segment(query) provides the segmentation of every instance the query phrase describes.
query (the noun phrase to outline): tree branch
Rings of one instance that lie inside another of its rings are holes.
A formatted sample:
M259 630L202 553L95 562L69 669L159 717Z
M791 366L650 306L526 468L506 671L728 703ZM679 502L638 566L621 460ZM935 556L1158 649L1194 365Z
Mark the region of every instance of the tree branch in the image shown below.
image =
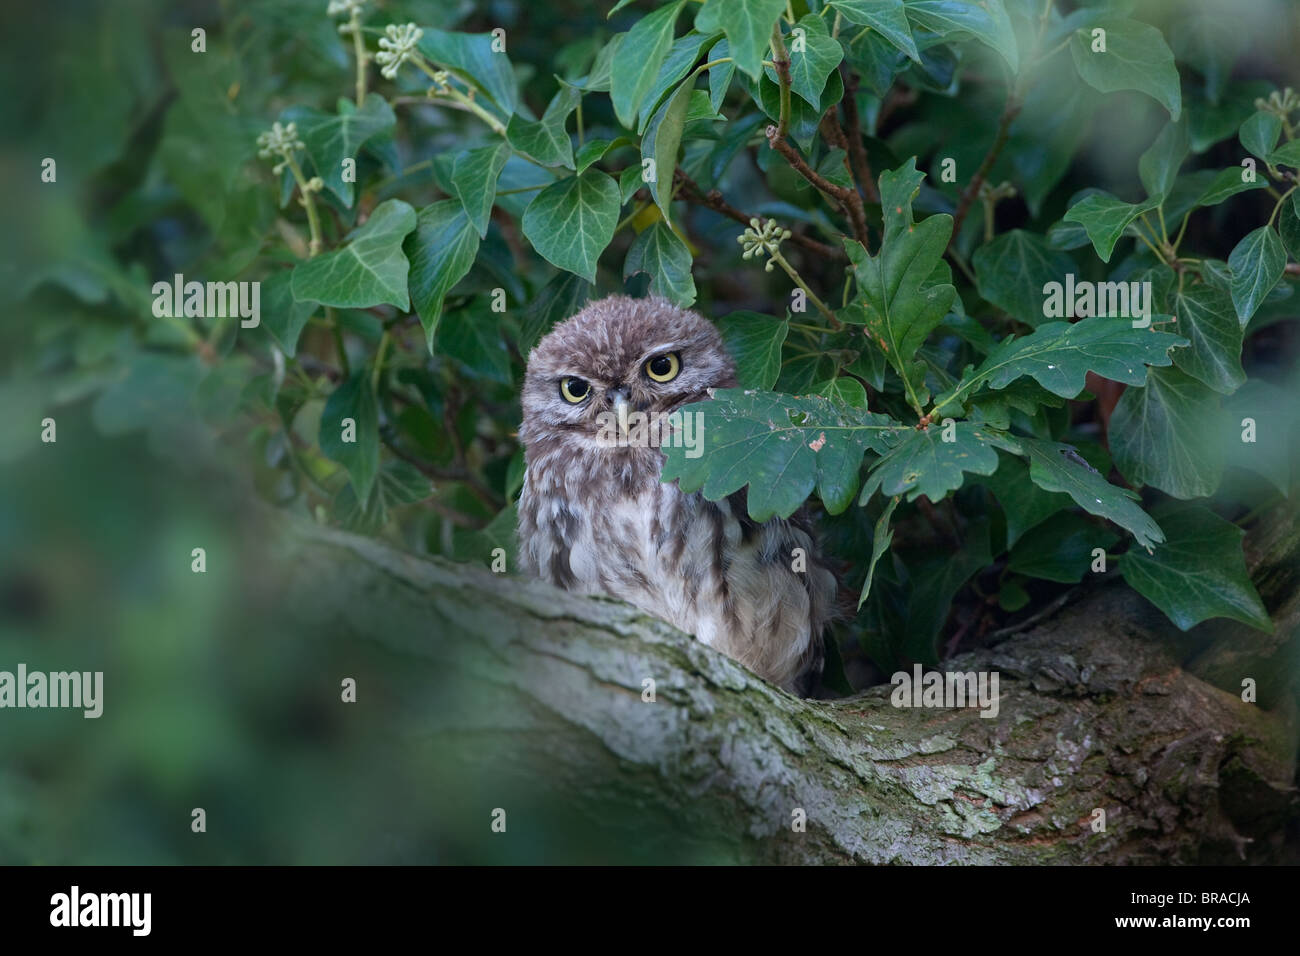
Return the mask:
M865 247L869 247L869 236L862 199L857 190L832 183L813 170L794 148L781 136L777 127L769 125L766 131L766 136L770 146L786 159L792 168L818 189L837 200L850 220L855 238Z
M703 206L746 226L750 225L750 220L758 217L753 214L746 213L728 204L717 189L711 190L707 193L682 170L678 167L675 171L675 178L680 188L675 197L697 205ZM792 232L789 241L813 253L819 257L835 260L846 260L847 256L842 250L820 242L802 234Z

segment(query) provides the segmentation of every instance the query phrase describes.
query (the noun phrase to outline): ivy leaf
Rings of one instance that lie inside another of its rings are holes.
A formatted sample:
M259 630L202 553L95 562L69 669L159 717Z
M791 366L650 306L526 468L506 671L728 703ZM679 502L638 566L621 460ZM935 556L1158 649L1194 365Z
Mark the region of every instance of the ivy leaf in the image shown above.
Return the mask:
M715 44L708 53L707 61L717 64L708 69L708 77L710 104L715 112L720 111L726 95L730 88L735 71L735 62L730 57L730 47L728 41L724 39ZM721 59L727 59L726 63L715 63Z
M797 396L737 389L716 390L713 400L687 405L684 412L704 415L697 434L703 435L702 455L692 458L685 447L666 447L662 481L678 480L682 491L702 490L705 498L716 501L748 485L748 511L753 520L763 522L774 516L789 517L815 488L830 514L840 513L851 503L858 484L858 473L866 449L884 451L903 427L889 417L842 405L814 395Z
M1073 260L1063 252L1050 249L1041 235L1018 229L1004 233L977 249L972 258L980 296L1018 320L1032 326L1044 323L1044 286L1051 282L1064 283L1066 274L1076 271Z
M965 531L962 544L956 551L924 560L912 570L912 585L907 604L906 628L900 649L906 657L932 667L939 665L936 650L936 638L948 616L953 599L969 579L992 563L989 538L989 523L986 518L970 522Z
M1089 572L1093 559L1092 552L1097 548L1108 549L1118 541L1118 536L1073 512L1064 512L1054 516L1027 533L1009 552L1008 570L1032 577L1063 583L1077 583Z
M793 32L786 39L790 62L791 91L819 113L823 111L822 96L829 75L838 65L843 58L843 50L838 41L830 37L826 21L816 14L809 14L800 19L795 28L802 31L802 43L798 42L798 35ZM778 82L778 76L773 68L767 67L767 76L774 82Z
M1300 193L1293 193L1291 197L1284 203L1277 220L1280 234L1285 248L1294 259L1300 260L1300 204L1297 200Z
M594 283L598 258L612 239L620 207L619 188L609 176L597 170L590 169L583 173L558 181L540 192L526 208L522 221L522 231L540 255L559 268L566 269Z
M392 460L383 465L363 507L359 503L355 489L351 484L347 485L336 495L333 505L334 514L347 529L364 534L376 534L386 525L391 511L397 507L423 500L431 494L432 488L429 479L409 463L401 460Z
M1177 328L1190 342L1189 347L1176 350L1173 357L1176 366L1214 390L1229 395L1245 382L1246 376L1241 364L1243 330L1235 316L1232 300L1227 290L1216 283L1183 281L1181 292L1173 276L1166 272L1160 280L1163 287L1160 294L1177 320Z
M1250 379L1226 403L1224 427L1228 430L1225 447L1231 450L1229 461L1235 466L1248 469L1262 476L1284 495L1289 494L1294 477L1300 477L1300 435L1295 434L1300 422L1300 409L1292 392L1260 379ZM1253 441L1243 441L1242 436L1249 423L1253 430Z
M618 58L611 64L611 78L610 97L619 123L629 129L637 129L637 114L643 100L653 86L658 71L672 45L674 26L685 0L679 0L642 17L625 36Z
M916 170L914 157L897 170L881 173L879 185L885 224L884 236L878 256L870 257L859 243L846 239L844 244L850 258L866 312L865 328L903 379L910 405L919 412L927 397L924 364L914 358L929 333L943 320L957 293L951 284L930 281L944 254L952 231L952 218L945 214L932 216L913 226L911 203L924 176Z
M1139 176L1148 196L1163 201L1173 187L1179 169L1189 153L1189 146L1186 120L1170 120L1152 144L1139 158Z
M1151 548L1165 539L1159 525L1136 503L1137 493L1114 485L1084 460L1072 446L1042 439L1020 438L1019 443L1024 456L1030 462L1030 479L1045 491L1068 494L1082 509L1118 524L1130 532L1141 547ZM1139 390L1129 389L1126 395Z
M1234 248L1229 256L1228 265L1231 274L1230 291L1239 321L1243 329L1266 297L1282 278L1286 264L1286 252L1278 235L1268 223L1247 234Z
M305 149L319 175L328 189L350 209L354 196L354 181L343 180L343 162L347 159L355 160L358 151L368 140L394 127L396 118L386 100L377 93L367 95L360 110L349 100L340 100L338 114L334 115L306 107L296 107L285 111L282 118L296 123Z
M568 116L573 112L581 98L581 91L562 83L560 89L551 100L541 120L537 121L528 121L517 115L511 117L506 132L509 143L518 151L531 157L544 166L573 168L574 163L573 152L570 137L565 128Z
M1074 205L1063 215L1063 221L1076 222L1082 225L1102 261L1109 262L1114 247L1126 228L1143 213L1160 205L1160 198L1151 198L1140 204L1126 203L1112 197L1099 194L1092 194Z
M1282 125L1280 117L1273 113L1261 110L1254 113L1241 123L1238 134L1239 142L1251 153L1262 158L1267 157L1275 149L1281 133Z
M908 22L903 0L830 0L830 4L847 22L870 28L915 62L920 62L920 56Z
M893 532L890 526L891 517L901 498L892 496L875 524L872 545L872 551L857 607L860 609L869 596L875 568L880 558L891 545L893 538Z
M405 247L411 263L410 286L411 296L426 336L426 343L431 352L444 300L448 291L468 273L474 262L479 246L479 238L465 210L457 200L442 200L431 204L420 211L416 230L406 242Z
M403 239L416 227L416 213L407 203L393 199L382 203L374 209L366 223L353 233L348 244L341 249L302 262L294 268L291 288L296 301L314 301L324 305L346 308L366 308L381 304L391 304L405 311L410 307L407 287L408 261L402 250Z
M1267 155L1266 160L1272 166L1284 165L1292 167L1300 167L1300 140L1291 140Z
M998 468L997 447L1014 449L1014 441L981 423L962 421L943 426L935 425L925 429L912 429L874 464L860 496L860 503L865 503L877 489L890 497L905 494L910 502L923 494L932 501L939 501L949 492L962 486L966 472L989 476Z
M692 257L688 248L667 223L661 220L655 222L639 234L629 247L624 266L624 279L643 271L650 276L650 291L684 308L690 307L696 299L696 288L691 274Z
M507 117L514 113L517 103L517 91L514 73L507 55L493 50L495 39L490 33L474 34L447 31L425 26L417 49L429 61L448 70L464 81L473 85L486 94L492 105L498 107L502 116Z
M570 272L562 271L555 275L527 305L521 324L519 343L520 352L526 356L542 337L557 323L577 313L586 304L594 288L590 283Z
M1197 207L1210 207L1218 204L1235 194L1249 190L1266 188L1268 184L1266 180L1257 178L1248 182L1243 179L1244 168L1240 167L1230 167L1220 172L1195 201Z
M510 148L504 143L497 144L463 152L456 157L451 177L452 188L465 210L470 222L482 240L486 235L491 209L495 200L498 178L510 155Z
M984 383L995 389L1002 388L1021 376L1031 376L1048 391L1064 398L1074 398L1084 390L1087 373L1091 371L1109 379L1139 386L1147 379L1147 365L1166 366L1171 365L1170 349L1187 344L1187 340L1171 334L1150 329L1134 328L1130 319L1094 316L1075 323L1053 322L1041 326L1029 335L1006 339L995 348L973 374L965 376L960 384L936 403L942 405Z
M1160 515L1168 538L1165 544L1150 555L1132 549L1120 561L1121 574L1127 583L1159 608L1176 626L1185 631L1204 620L1217 617L1231 618L1267 633L1272 633L1273 625L1247 572L1241 544L1245 532L1200 505L1184 504Z
M984 43L1003 56L1012 71L1017 71L1019 66L1018 52L1015 35L1010 19L1001 0L910 0L905 5L905 12L912 23L934 32L947 42L969 35Z
M642 140L642 157L654 160L654 173L647 184L665 220L671 221L669 209L672 196L672 184L677 163L677 155L691 98L691 83L682 84L665 102L648 122Z
M280 270L261 282L262 310L262 324L286 355L292 357L296 354L296 346L303 328L319 305L313 300L295 301L291 288L292 270Z
M1181 95L1180 82L1173 55L1159 29L1132 19L1116 19L1103 22L1100 27L1105 31L1106 52L1093 52L1091 31L1073 33L1070 42L1070 49L1078 73L1089 85L1103 93L1132 89L1148 94L1168 110L1172 119L1177 120L1181 112Z
M379 454L378 406L369 371L363 368L337 387L328 398L321 414L318 440L322 453L345 468L359 500L368 499L378 469Z
M702 33L710 33L720 30L726 33L736 67L756 81L762 71L762 61L770 43L772 29L786 5L784 0L728 0L728 2L705 2L696 15L695 28Z
M692 32L673 41L667 56L660 67L650 92L644 97L638 112L636 130L642 131L669 91L683 80L695 64L704 45L716 40L717 34L704 35Z
M1151 485L1177 498L1203 497L1212 494L1219 485L1224 464L1223 450L1205 436L1220 433L1220 395L1178 369L1152 369L1145 388L1126 390L1113 410L1109 430L1110 445L1117 467L1134 486Z
M437 325L433 351L437 354L451 358L462 364L477 378L506 384L510 381L510 357L501 340L501 315L491 311L487 297L475 297L465 306L448 314Z
M789 330L788 322L755 312L738 310L714 320L736 365L737 380L743 388L769 390L775 385L781 370L782 349Z

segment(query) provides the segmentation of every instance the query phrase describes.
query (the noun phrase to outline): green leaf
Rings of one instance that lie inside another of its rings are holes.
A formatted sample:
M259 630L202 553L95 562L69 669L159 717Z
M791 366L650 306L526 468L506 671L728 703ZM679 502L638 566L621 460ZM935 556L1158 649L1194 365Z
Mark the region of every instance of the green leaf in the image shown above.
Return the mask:
M485 237L492 207L496 196L497 181L510 155L510 149L504 142L460 153L455 159L451 179L451 185L480 239Z
M461 79L481 89L506 118L514 113L517 105L517 91L513 70L506 53L493 51L494 38L490 33L474 34L445 31L425 26L418 47L419 52L432 63L447 69Z
M385 99L378 94L370 93L359 110L348 100L341 100L337 116L306 107L296 107L285 111L282 118L296 123L306 151L325 186L350 208L354 198L354 181L343 180L343 162L347 159L355 160L358 151L368 140L394 127L396 118Z
M1073 323L1053 322L1041 326L1029 335L1006 339L995 348L973 374L965 376L959 386L936 402L937 408L985 383L998 390L1021 376L1030 375L1047 390L1064 398L1074 398L1083 391L1087 372L1093 371L1105 378L1139 386L1147 379L1147 365L1167 366L1172 363L1169 350L1187 344L1185 339L1165 332L1133 327L1132 320L1096 316Z
M666 447L662 480L677 479L683 492L703 489L704 498L716 501L748 485L748 511L753 520L763 522L776 515L785 518L794 513L815 487L829 513L836 514L848 507L857 488L860 465L867 448L883 452L903 427L889 417L838 404L814 395L796 396L739 389L717 389L713 400L684 406L685 413L702 413L703 450L699 457L690 458L685 447Z
M636 130L642 131L669 91L679 84L697 62L703 46L715 40L716 34L704 35L692 32L674 41L658 72L650 92L642 101L638 112Z
M467 305L444 317L437 326L433 352L449 357L459 362L480 379L508 383L510 379L510 359L501 339L500 314L491 311L486 297L476 297Z
M865 503L877 489L890 497L905 494L910 502L923 494L933 502L939 501L949 492L962 486L966 471L981 475L991 475L999 467L996 448L1007 446L1005 436L981 423L962 421L943 425L935 424L926 429L912 429L873 465L868 480L863 486L860 503ZM951 436L951 440L944 440L945 435Z
M1266 160L1272 166L1284 165L1292 167L1300 167L1300 140L1291 140L1267 155Z
M949 613L953 599L969 579L992 563L989 539L989 521L982 519L970 523L965 530L962 545L955 551L936 556L912 568L912 585L907 604L906 630L900 649L906 657L931 667L937 666L936 639Z
M1165 539L1160 527L1136 502L1138 496L1135 492L1109 483L1104 476L1085 461L1072 446L1048 440L1024 438L1019 440L1023 454L1030 462L1030 479L1039 487L1046 491L1066 494L1085 510L1114 522L1132 533L1139 546L1151 548ZM1142 390L1129 389L1127 394Z
M802 31L802 44L794 30L786 38L787 51L790 56L791 91L819 113L823 111L822 95L827 79L843 58L843 51L838 41L831 38L826 22L820 16L809 14L798 21L795 29ZM768 66L767 75L774 82L778 82L777 72Z
M1244 327L1255 313L1264 299L1282 278L1286 264L1286 252L1279 236L1268 223L1247 234L1233 249L1228 260L1231 277L1230 288L1232 301L1240 324Z
M696 290L692 275L692 257L688 248L667 223L657 220L637 236L629 247L624 266L624 279L643 271L650 276L650 292L664 297L680 307L688 308L695 302Z
M1113 410L1109 428L1110 446L1117 466L1133 486L1151 485L1177 498L1203 497L1212 494L1219 485L1224 462L1222 449L1206 438L1220 432L1220 396L1206 386L1177 369L1152 369L1145 388L1126 390Z
M1266 157L1275 149L1281 133L1282 125L1280 117L1273 113L1259 110L1242 122L1238 133L1239 141L1251 153L1261 158Z
M751 311L738 310L714 320L723 337L728 352L735 362L737 380L742 388L769 390L775 385L781 370L782 349L790 327L786 321Z
M1063 252L1050 249L1041 235L1017 229L1004 233L977 249L972 258L980 296L1018 320L1032 326L1037 326L1044 322L1044 285L1053 282L1064 283L1066 275L1075 271L1073 260Z
M593 290L592 285L573 273L563 271L556 274L526 307L520 330L519 347L521 353L527 355L542 337L557 323L577 313L587 302Z
M1027 533L1011 551L1008 563L1008 570L1036 578L1064 583L1078 583L1089 571L1093 561L1093 552L1095 548L1108 549L1118 541L1118 536L1073 512L1066 512L1056 515Z
M866 314L866 330L903 379L910 405L919 412L927 397L924 364L914 358L928 334L942 321L957 294L952 284L932 282L931 277L944 254L952 231L952 218L945 214L935 215L913 226L911 203L924 176L916 170L914 157L897 170L881 173L879 184L885 223L884 236L878 256L870 257L859 243L846 239L844 244L850 258Z
M618 57L611 65L611 82L610 95L618 121L625 127L633 130L637 128L637 115L642 101L652 88L658 71L672 45L674 26L685 0L679 0L649 14L637 21L625 37Z
M914 61L920 63L920 56L907 19L903 0L830 0L830 6L843 15L843 19L851 23L871 28L887 41Z
M1244 168L1240 167L1230 167L1221 171L1195 201L1195 205L1201 207L1210 207L1218 204L1235 194L1249 190L1267 188L1268 182L1257 177L1248 182L1243 179Z
M1163 201L1173 187L1179 169L1189 153L1186 119L1170 120L1152 144L1139 158L1139 172L1141 181L1149 196Z
M641 146L643 159L648 158L654 160L654 175L647 184L666 221L671 219L669 208L672 196L672 185L677 162L677 156L691 95L691 83L682 84L664 103L647 124Z
M333 505L334 516L348 529L362 534L376 534L386 525L391 511L397 507L423 500L432 493L431 482L414 466L402 460L384 462L363 508L359 503L355 489L351 484L347 485L336 495Z
M455 200L442 200L431 204L420 211L416 229L404 245L411 263L410 286L411 296L426 336L426 343L431 351L445 297L449 290L469 272L479 248L479 238L464 208Z
M311 300L295 301L291 289L292 270L279 270L261 282L261 304L262 310L261 323L286 355L291 357L295 355L297 342L306 323L318 307L318 303Z
M550 102L541 120L535 122L526 120L516 115L511 117L506 133L510 145L545 166L560 166L572 168L574 164L571 140L565 128L567 119L576 107L582 94L573 87L563 84Z
M891 545L893 538L893 532L890 526L891 517L901 498L894 497L889 500L877 521L874 527L871 556L857 606L859 610L869 596L875 568L880 558Z
M1076 222L1084 227L1100 258L1105 262L1109 261L1115 245L1127 227L1143 213L1157 207L1161 201L1157 198L1151 198L1140 204L1132 204L1099 194L1093 194L1072 206L1063 217L1063 221Z
M365 308L382 304L391 304L405 311L410 307L407 287L408 261L402 250L403 238L416 227L416 212L405 202L393 199L382 203L374 209L366 223L353 233L347 245L337 251L316 256L297 265L293 271L292 292L296 301L313 301L329 306L348 308Z
M320 417L319 443L322 453L346 469L359 500L367 500L379 466L378 406L369 370L363 368L337 387L328 398Z
M908 0L904 7L910 23L930 30L947 42L970 36L984 43L1004 57L1013 73L1019 69L1018 50L1014 31L1009 17L1001 0Z
M1235 316L1232 300L1227 290L1216 283L1184 279L1180 292L1177 280L1166 271L1162 270L1160 295L1176 318L1178 331L1189 340L1190 346L1173 352L1174 365L1219 393L1231 394L1247 379L1241 364L1243 330Z
M559 268L566 269L594 282L598 258L612 239L621 203L618 187L608 175L590 168L586 172L556 182L539 193L528 206L522 219L522 231L540 255Z
M702 33L711 33L720 30L725 31L737 69L756 80L762 71L761 61L769 47L772 29L785 7L785 0L719 0L719 2L705 2L696 15L695 28Z
M999 455L999 465L995 473L977 479L992 492L1001 506L1006 526L1006 545L1009 549L1028 531L1055 513L1069 506L1072 498L1062 493L1049 492L1040 488L1030 479L1030 466L1019 458L1004 453Z
M730 59L730 44L724 39L713 46L707 56L708 62L715 63L708 71L708 78L710 103L715 112L720 110L735 73L735 61ZM716 60L727 58L726 63L716 63Z
M1236 620L1267 633L1272 633L1273 625L1247 572L1241 544L1244 532L1200 505L1185 504L1162 514L1161 520L1167 535L1167 542L1151 555L1132 549L1120 561L1121 573L1126 582L1160 609L1176 626L1185 631L1204 620L1220 617Z
M1282 208L1279 212L1277 221L1280 235L1285 248L1293 259L1300 260L1300 200L1300 193L1293 193L1291 197L1285 201Z
M1106 52L1092 52L1093 41L1091 31L1074 32L1070 41L1070 49L1077 70L1086 83L1103 93L1132 89L1148 94L1168 110L1172 119L1177 120L1181 112L1181 95L1180 82L1173 55L1159 30L1147 24L1129 18L1104 21Z

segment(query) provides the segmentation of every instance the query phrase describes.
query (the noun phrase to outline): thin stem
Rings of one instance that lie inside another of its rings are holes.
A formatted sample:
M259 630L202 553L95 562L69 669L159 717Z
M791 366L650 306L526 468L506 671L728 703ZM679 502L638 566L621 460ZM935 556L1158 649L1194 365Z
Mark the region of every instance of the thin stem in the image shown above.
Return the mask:
M460 107L480 118L495 132L504 136L506 131L505 125L471 98L448 83L420 56L412 56L411 61L438 85L435 97L443 97L460 104Z
M778 136L782 138L786 135L791 108L791 82L789 54L785 46L779 23L775 23L772 32L772 47L775 65L778 76L780 95L780 104L777 130Z
M326 307L327 318L335 343L339 359L341 372L345 381L351 377L349 360L347 354L341 328L332 308Z
M1280 196L1276 203L1267 224L1271 227L1285 199L1297 190L1298 186L1293 186Z
M360 15L359 8L354 8L351 15L350 26L353 39L354 51L357 63L356 90L356 99L357 107L360 108L365 98L367 89L366 72L367 55L360 25Z
M1172 245L1173 250L1176 253L1180 245L1185 233L1191 213L1189 212L1185 214L1178 233Z
M770 253L771 260L777 263L806 295L809 299L828 320L834 330L838 331L842 329L843 325L825 304L808 286L796 270L785 259L778 249L773 249Z
M322 250L323 242L319 216L315 205L313 192L301 168L295 159L290 155L285 156L300 191L300 201L307 213L311 238L308 249L308 258L313 257Z
M372 389L377 392L381 378L386 353L391 340L390 332L385 331L382 336L376 354L372 376Z

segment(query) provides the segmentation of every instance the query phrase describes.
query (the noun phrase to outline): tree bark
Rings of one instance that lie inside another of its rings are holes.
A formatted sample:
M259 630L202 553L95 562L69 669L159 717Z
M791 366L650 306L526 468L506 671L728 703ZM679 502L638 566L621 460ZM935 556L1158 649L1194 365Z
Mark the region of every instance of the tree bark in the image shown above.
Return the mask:
M1300 805L1296 792L1296 644L1300 550L1294 517L1278 511L1248 539L1248 557L1278 628L1272 637L1211 622L1182 635L1142 598L1118 584L1104 585L1034 629L946 663L949 670L999 672L1000 709L992 720L973 709L894 708L888 684L842 701L802 701L780 691L695 640L621 602L564 593L538 581L491 573L487 568L413 556L377 541L303 524L287 526L280 564L288 574L279 603L295 624L377 643L411 671L407 714L421 702L422 673L437 674L442 709L413 736L412 745L440 747L448 774L511 773L518 789L544 800L556 819L539 816L532 823L583 829L588 861L847 863L1086 863L1295 862ZM1242 702L1241 679L1260 679L1261 703ZM646 680L654 680L654 703L643 700ZM1097 809L1105 812L1105 830L1094 828Z

